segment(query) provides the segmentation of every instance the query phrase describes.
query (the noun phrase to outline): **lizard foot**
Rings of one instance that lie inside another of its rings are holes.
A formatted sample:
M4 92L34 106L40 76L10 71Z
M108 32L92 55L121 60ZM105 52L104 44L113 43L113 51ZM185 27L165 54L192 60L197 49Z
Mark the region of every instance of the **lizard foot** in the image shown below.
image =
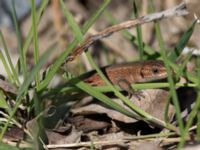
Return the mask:
M145 98L145 97L142 91L134 91L132 88L130 83L125 79L122 79L118 81L118 85L124 90L127 92L128 92L128 99L130 99L133 95L139 99L137 100L141 100L141 98Z
M133 95L139 100L143 99L141 98L145 98L145 97L142 91L136 91L133 93L131 94Z

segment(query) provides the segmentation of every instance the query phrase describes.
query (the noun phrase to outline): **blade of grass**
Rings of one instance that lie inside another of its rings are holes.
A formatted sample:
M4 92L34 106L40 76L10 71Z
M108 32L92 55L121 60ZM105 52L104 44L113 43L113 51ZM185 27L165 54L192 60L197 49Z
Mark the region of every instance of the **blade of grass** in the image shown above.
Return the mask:
M15 7L15 2L16 1L12 0L12 16L14 23L16 31L18 42L18 47L20 55L20 66L22 67L21 70L22 68L23 77L25 78L27 74L25 73L27 73L26 58L23 52L22 46L23 47L22 41L22 37L18 21L17 22L17 17Z
M183 48L185 47L193 33L197 20L196 19L193 23L183 35L176 47L174 52L172 54L171 52L170 58L172 58L172 60L177 58L180 53L181 53ZM181 137L180 144L179 142L178 149L181 149L184 145L186 136L188 135L189 129L192 123L198 112L198 110L200 106L200 95L199 97L200 92L198 92L198 95L196 103L191 112L189 117L185 128ZM188 55L183 64L184 65L181 65L179 72L179 74L185 75L187 76L189 80L193 80L194 83L200 83L199 80L200 82L199 78L195 78L194 81L192 77L191 79L191 74L188 72L183 72L183 70L187 62L188 62L192 55L192 53ZM200 73L196 76L198 77L200 74ZM197 60L198 62L198 59ZM200 61L199 62L200 64ZM199 66L200 68L200 65Z
M23 50L21 51L23 51L23 55L26 56L26 54L30 45L33 35L33 27L31 27L29 32L28 33L28 34L25 41L24 42ZM38 25L42 15L49 1L50 0L43 0L41 3L40 7L38 11L36 21L37 19L37 25ZM18 68L19 64L19 62L18 60L16 67L14 68ZM25 58L26 60L26 57Z
M195 84L196 83L197 83L199 77L194 73L188 72L189 71L185 72L186 74L185 75L187 79Z
M41 113L43 108L42 107L41 102L39 96L40 98L40 94L36 91L34 91L33 100L33 104L34 102L33 107L34 105L34 110L35 116L37 116Z
M134 104L128 99L117 90L110 82L105 76L95 63L90 53L91 52L86 52L86 55L92 67L96 70L100 77L104 80L107 85L109 85L112 90L117 97L119 98L135 112L142 117L144 117L144 119L142 119L153 123L156 125L158 125L169 129L170 130L176 131L176 127L174 127L174 126L170 124L166 125L162 120L159 120L159 119L152 116Z
M198 96L195 104L190 113L189 117L187 121L187 124L186 124L184 132L181 134L181 139L178 146L178 149L180 149L184 146L185 142L186 139L185 139L188 134L190 126L192 125L194 119L199 111L200 103L200 92L196 93L198 94Z
M157 21L155 25L156 31L156 36L159 42L160 50L161 55L163 59L167 72L168 76L168 81L170 85L170 92L172 96L172 100L175 107L176 113L176 115L178 122L180 130L180 133L183 133L184 126L183 125L183 120L182 122L180 107L177 96L175 86L172 75L170 68L170 66L168 62L168 58L167 58L165 50L166 50L164 46L164 43L158 22Z
M10 81L14 81L13 80L12 74L8 65L6 61L4 56L3 55L2 51L0 49L0 59L2 62L7 74Z
M181 53L184 48L188 42L190 38L193 33L194 29L195 26L197 21L195 20L192 24L188 29L186 32L185 31L182 37L175 47L176 48L172 51L171 52L168 57L170 61L174 62Z
M69 76L72 77L74 76L71 73L67 72L66 72L64 76L65 79L72 85L74 85L79 89L85 92L101 101L109 106L114 109L117 110L122 113L126 115L131 117L135 116L136 119L138 119L138 115L134 114L134 113L127 110L117 103L105 95L95 89L95 87L93 87L87 84L82 81L77 77L72 79L73 80L69 80Z
M3 109L7 110L7 111L10 115L11 109L7 103L5 97L5 96L1 90L0 91L0 108L5 108Z
M68 48L64 51L50 68L45 78L40 85L39 89L38 90L38 91L42 91L43 90L47 87L49 83L52 79L56 73L59 69L62 64L69 53L73 50L78 43L79 42L75 39L72 43L69 44Z
M185 129L182 135L181 140L178 146L179 150L180 149L184 146L186 137L188 135L189 129L192 124L194 119L197 115L199 113L200 103L200 78L199 78L198 78L197 83L198 84L197 91L198 89L197 95L197 99L195 104L192 109L192 111L191 111L185 127ZM200 58L198 56L197 61L197 73L198 77L199 77L200 77Z
M1 31L0 29L0 37L4 48L6 57L8 61L9 66L11 69L14 80L14 82L15 82L18 87L20 84L18 77L18 75L11 60L11 59L8 48L6 43L2 32Z
M108 80L106 81L111 87L112 89L113 87L113 92L117 93L115 94L117 95L124 100L126 104L132 108L136 108L133 110L135 111L139 114L146 117L147 120L156 121L153 123L157 122L161 123L159 125L164 122L161 122L163 121L157 119L145 112L140 109L139 109L134 105L127 99L118 91L115 89L114 88ZM63 4L62 0L61 1L61 4L64 9L66 17L71 27L72 27L75 34L76 38L80 38L77 40L81 40L83 39L83 35L82 35L81 31L76 23L73 19L73 18L68 10L64 7L64 2ZM93 68L94 66L96 70L97 68L97 72L100 73L102 74L100 75L104 76L102 72L100 72L99 68L97 67L92 59L91 55L88 55L91 53L87 52L86 54L88 58L90 63L93 64ZM85 90L87 91L90 89ZM104 79L106 79L105 76ZM80 85L83 86L85 85ZM77 84L79 84L78 82ZM81 86L80 88L82 88ZM163 127L163 124L162 125Z
M191 79L191 75L188 76L188 72L186 67L187 67L188 62L189 62L193 55L193 54L191 51L188 55L187 53L186 59L185 57L184 60L180 65L180 67L179 65L177 70L179 71L176 71L176 75L177 77L175 78L180 78L181 76L186 77L186 79L190 80L188 81L194 81L192 80ZM194 83L196 83L195 81Z
M197 100L198 105L197 103L198 107L197 109L196 109L198 114L197 115L197 119L198 117L197 121L198 119L197 126L197 133L198 141L200 141L200 111L199 113L200 105L200 80L198 77L198 96L199 98ZM199 78L200 74L200 59L198 56L197 61L198 66L197 64L198 69L197 72ZM200 20L196 21L199 22L199 21ZM187 125L190 126L192 125Z
M36 11L35 0L31 0L31 11L32 9L31 14L32 16L33 34L34 50L34 58L35 64L37 64L39 60L39 52L38 37L37 30L36 15ZM38 89L40 85L40 77L39 72L37 72L35 77L36 85L36 89Z
M168 123L170 122L169 113L170 103L171 99L170 101L171 98L169 94L167 98L166 105L164 115L164 120L167 124Z
M98 97L97 98L104 101L104 103L105 103L114 108L119 108L117 109L121 112L126 112L127 115L127 111L124 110L126 109L121 108L120 105L113 103L111 99L106 98L103 94L98 93L94 93L93 89L91 92L90 87L88 90L87 85L81 84L82 83L77 83L77 86L81 89L83 89L92 94L95 94L93 95ZM64 5L63 1L62 0L60 1L66 17L68 21L68 22L73 30L77 39L80 41L82 41L83 37L83 36L80 29L74 20L71 14L68 10ZM129 114L130 116L130 113Z
M57 60L50 69L50 70L47 75L45 79L42 83L39 90L41 90L45 88L47 86L54 76L59 69L60 67L63 63L65 59L70 53L77 45L79 41L76 39L70 44L69 44L68 48L61 54ZM94 15L85 23L81 31L82 31L83 34L85 34L87 30L88 30L101 14L103 12L110 2L110 0L105 0L104 2Z
M67 20L69 25L72 29L78 41L82 41L83 40L83 36L81 30L78 25L75 21L72 15L68 9L65 5L66 4L62 1L64 0L60 0L60 3L64 12L64 14Z
M113 100L103 94L95 90L90 86L81 81L77 83L76 82L76 86L80 89L84 91L92 96L96 97L99 100L106 104L112 108L115 108L113 109L117 110L122 113L128 116L133 117L133 116L136 117L137 120L137 115L136 115L122 107L117 103L113 101L111 101Z
M70 82L71 84L75 85L80 89L84 91L94 97L111 107L126 115L130 117L132 117L136 119L142 120L144 119L142 118L141 118L136 114L128 111L124 108L119 105L119 104L115 102L111 99L103 94L97 91L96 88L89 85L81 81L77 78L76 78ZM174 129L174 127L169 125L169 128ZM69 79L65 77L67 80ZM145 119L143 120L145 121L147 120ZM112 88L112 85L111 86Z
M15 146L12 146L8 144L4 143L0 143L0 149L5 150L21 150L21 149Z
M188 76L188 74L186 70L184 70L185 67L189 60L192 56L192 53L188 54L186 58L182 64L178 63L179 65L178 67L178 65L174 63L177 58L179 57L182 52L182 51L188 42L194 30L194 29L196 22L195 20L192 25L188 28L186 32L185 31L182 37L178 43L175 48L169 55L168 60L171 62L169 62L171 67L173 68L176 74L176 76L177 80L180 76L184 76L188 77L189 80L193 80L190 77L192 76Z
M109 4L111 0L104 0L104 2L102 4L94 14L87 22L86 20L86 24L85 22L82 28L82 32L83 34L87 32L87 31L94 23L104 11Z
M71 13L68 9L66 5L63 1L64 0L60 0L60 3L64 12L64 16L66 17L67 22L71 28L75 37L79 42L80 43L82 43L84 39L82 32L79 26L74 19L72 14Z
M179 103L178 98L176 92L175 85L173 80L172 73L170 67L168 58L166 54L166 49L164 45L165 45L164 42L161 32L160 27L158 22L156 22L155 25L156 32L156 36L158 40L160 49L160 53L165 65L168 76L167 78L170 85L170 93L172 96L172 100L175 107L176 117L177 118L180 132L182 134L184 129L183 122L181 116L180 106ZM151 11L155 11L154 3L153 0L150 0L150 3Z
M146 89L150 89L165 88L169 88L169 83L165 83L163 82L161 83L136 83L131 85L133 89L137 90ZM49 94L54 93L65 93L65 94L74 92L78 92L80 90L77 88L69 86L69 84L67 84L61 87L58 87L53 89L49 89L48 92ZM99 92L112 92L112 90L109 85L108 87L107 85L105 86L98 86L93 88ZM198 85L191 83L186 84L184 83L178 83L174 86L177 87L195 87ZM121 90L120 87L116 86L114 86L116 89L120 91ZM68 81L71 82L71 80L75 80L74 79L73 77L72 79Z
M200 112L198 110L197 115L197 140L199 143L200 139Z
M185 59L184 57L184 60L180 67L180 73L181 71L183 75L184 72L184 68L185 69L188 63L192 57L193 55L193 51L191 52L189 52L186 57Z
M136 46L139 46L139 44L137 40L134 40L137 38L133 35L126 29L127 30L123 30L122 32L125 38L127 38L127 39L132 41ZM149 55L158 55L158 53L151 47L147 44L146 43L142 43L143 47L144 47L144 51ZM118 22L120 21L118 21L112 16L110 12L106 11L105 12L106 17L110 20L113 25L120 23Z
M50 54L52 53L53 49L52 47L51 49L50 49L42 55L41 59L39 61L31 71L24 81L20 88L19 87L18 94L16 99L16 103L13 109L7 122L3 128L3 130L1 132L0 137L0 141L2 141L2 139L7 129L10 122L17 110L23 99L23 98L27 93L28 88L32 81L34 80L35 76L39 71L43 65L46 61Z
M166 67L168 75L168 79L170 86L170 92L172 95L173 104L175 105L176 112L176 116L178 121L181 133L182 133L183 129L183 122L181 118L181 114L180 107L177 96L175 88L175 86L171 72L170 67L168 61L168 59L165 52L164 42L162 36L160 29L160 27L158 23L156 23L156 32L157 38L159 41L159 43L161 51L160 51Z
M44 11L49 1L50 0L43 0L41 3L41 5L38 11L36 19L37 25L38 27L39 22ZM23 48L23 52L25 56L26 54L26 53L28 49L28 48L30 45L33 35L33 27L31 27L30 32L29 30L28 35L25 42Z
M142 38L142 34L141 25L137 25L136 27L137 35L138 46L139 46L140 58L141 62L143 60L144 48ZM138 16L138 10L136 5L136 1L134 0L133 3L133 9L134 13L133 14L135 17L136 19Z

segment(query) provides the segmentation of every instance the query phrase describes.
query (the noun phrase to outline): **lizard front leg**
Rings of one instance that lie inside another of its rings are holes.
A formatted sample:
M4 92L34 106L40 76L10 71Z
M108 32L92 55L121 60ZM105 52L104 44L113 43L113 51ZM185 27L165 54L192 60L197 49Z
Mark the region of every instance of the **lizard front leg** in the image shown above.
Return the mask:
M143 93L141 92L143 91L134 91L132 87L131 88L131 84L128 80L124 79L120 79L119 81L118 79L117 85L122 89L127 92L128 92L128 96L129 100L133 95L136 96L140 101L141 97L144 97Z

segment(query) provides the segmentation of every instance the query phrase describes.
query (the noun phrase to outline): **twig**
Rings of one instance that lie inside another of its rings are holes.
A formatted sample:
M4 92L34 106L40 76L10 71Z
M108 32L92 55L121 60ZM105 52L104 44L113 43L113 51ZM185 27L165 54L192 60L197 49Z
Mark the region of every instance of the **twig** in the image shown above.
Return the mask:
M32 148L32 145L30 143L23 141L19 142L15 142L7 140L8 139L3 139L3 143L5 143L16 147L23 148Z
M124 22L117 25L114 25L105 29L94 35L90 36L80 45L66 58L65 63L72 61L83 52L88 48L95 42L101 39L109 36L115 32L122 31L120 30L131 28L137 26L135 25L140 25L146 23L162 19L164 19L177 16L183 16L188 14L189 13L186 8L186 5L183 1L182 3L174 7L161 12L154 13L149 15L145 16L135 19Z
M26 129L22 127L24 126L22 125L13 118L11 119L13 120L11 120L13 124L15 124L18 128L23 129L24 133L25 132L32 140L33 138L32 134ZM4 121L7 122L8 120L7 119L10 117L8 115L1 111L0 110L0 115L1 115L6 118L2 118L6 120L2 120L0 121Z
M60 144L50 144L45 146L49 149L68 148L87 147L90 147L92 144L96 146L98 145L99 146L111 145L120 144L126 144L132 141L134 140L125 140L121 139L122 140L112 140L102 141L84 142L76 143ZM178 142L180 141L180 137L176 137L172 138L166 138L162 139L162 145L171 143ZM155 141L156 139L156 137L149 137L151 138L147 138L144 140L142 141ZM141 140L139 137L138 139L134 139L135 142L136 141ZM185 139L188 141L191 139L188 137Z
M90 144L99 145L107 145L120 144L120 143L122 144L126 142L128 142L128 140L115 140L111 141L107 140L109 141L102 141L94 142L96 141L92 142L83 142L79 143L63 144L54 144L50 145L52 144L47 145L47 148L51 149L60 148L69 148L84 147L88 147L92 145Z

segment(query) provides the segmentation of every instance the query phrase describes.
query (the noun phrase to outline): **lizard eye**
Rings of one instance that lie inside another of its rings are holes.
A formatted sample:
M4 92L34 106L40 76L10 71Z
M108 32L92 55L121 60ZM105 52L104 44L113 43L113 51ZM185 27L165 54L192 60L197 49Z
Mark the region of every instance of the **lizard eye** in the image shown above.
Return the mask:
M153 70L152 70L154 74L160 73L159 72L158 68L153 68Z

